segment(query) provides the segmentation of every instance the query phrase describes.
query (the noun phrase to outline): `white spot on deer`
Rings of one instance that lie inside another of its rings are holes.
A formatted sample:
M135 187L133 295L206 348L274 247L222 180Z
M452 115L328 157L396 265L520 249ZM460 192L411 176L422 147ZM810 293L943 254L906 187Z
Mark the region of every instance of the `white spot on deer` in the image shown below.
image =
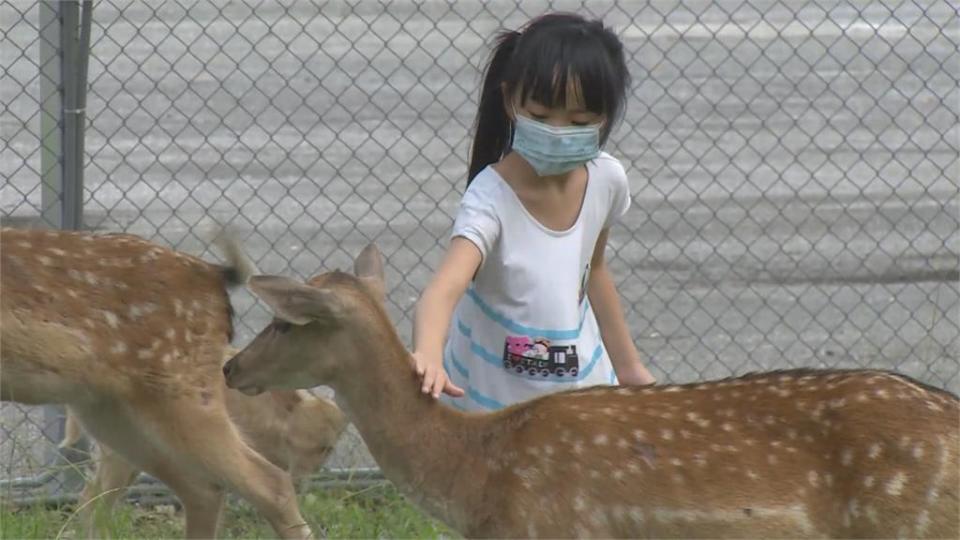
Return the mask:
M865 392L861 392L857 394L856 400L859 402L865 402L869 400L868 396Z
M831 409L836 409L844 407L846 404L846 398L837 398L830 400L829 405Z
M888 399L889 395L889 393L884 389L877 389L874 393L875 396L881 399Z
M925 400L925 406L930 410L938 412L943 410L941 407L934 402L933 401Z
M573 453L579 455L583 453L583 442L578 440L573 443L572 449Z
M115 329L118 328L118 324L119 320L116 314L110 311L102 310L102 313L107 323L110 327Z
M841 455L841 462L844 466L848 466L852 464L853 454L852 450L848 449L844 449Z
M620 437L622 438L619 438L616 444L617 448L622 450L625 449L629 448L630 444L628 440L624 438Z
M18 241L18 246L25 249L30 249L33 245L29 242L25 241Z
M37 258L38 262L45 266L51 266L53 261L50 257L42 255L38 255ZM68 269L68 274L69 276L70 272Z
M708 462L704 453L698 453L694 455L693 462L697 465L701 467L706 467Z
M923 536L930 522L929 515L929 511L925 509L918 515L916 526L916 536Z
M673 432L671 429L667 428L661 430L661 437L665 440L672 440L673 438Z
M924 454L923 443L919 443L913 447L912 453L913 457L918 460L922 458Z
M875 443L870 446L868 453L868 457L872 459L876 459L881 453L882 449L881 445L879 443Z
M776 465L778 462L778 458L773 454L768 454L767 459L768 463L772 465Z
M672 481L676 484L682 484L684 483L684 479L682 475L678 473L676 473L672 475Z
M848 506L847 510L851 516L855 517L853 518L859 517L860 514L859 503L856 498L853 498L848 501Z
M137 351L137 358L143 360L148 359L154 356L154 352L152 350L148 349L142 349Z
M890 495L895 496L899 496L902 492L904 485L906 484L907 478L906 474L899 470L885 485L885 491Z
M581 494L577 494L573 500L573 509L577 511L583 511L586 507L586 501L585 497Z
M868 505L864 507L864 512L871 523L876 524L879 522L877 510L873 507Z
M177 298L175 299L174 300L174 312L175 316L180 316L184 313L184 309L182 301L178 298Z
M819 485L819 477L817 472L812 470L808 472L807 479L811 486L816 487Z
M164 354L160 361L165 365L169 365L172 359L171 353L166 353L168 354Z
M864 486L868 488L873 486L873 485L875 481L874 477L871 475L869 475L864 478Z
M684 439L689 439L692 437L692 433L689 431L685 429L681 429L679 432L681 437Z
M724 423L720 426L722 430L728 432L733 431L734 428L732 424L728 423Z
M824 473L823 476L824 481L827 486L828 487L832 487L834 482L833 477L831 473Z
M125 342L120 341L117 342L109 349L111 353L119 355L119 354L123 354L127 352L127 346Z
M170 340L174 340L176 336L176 329L174 328L168 328L165 332L165 337Z
M902 435L899 441L899 447L900 449L904 449L908 447L910 443L910 437L906 436L907 435Z
M752 480L757 480L759 479L759 475L755 472L752 470L747 469L746 473L747 477L751 479Z
M79 295L76 290L71 289L67 289L67 291L66 291L69 296L73 298L77 298L80 296Z
M683 465L683 461L681 459L677 458L672 458L668 461L673 465L679 467Z
M608 437L605 433L600 433L595 436L593 441L595 445L600 446L606 446L608 442Z
M684 389L680 386L671 386L661 390L664 392L678 392L683 390Z
M634 430L632 434L635 440L640 441L645 441L646 439L646 434L643 430L637 429L638 430Z

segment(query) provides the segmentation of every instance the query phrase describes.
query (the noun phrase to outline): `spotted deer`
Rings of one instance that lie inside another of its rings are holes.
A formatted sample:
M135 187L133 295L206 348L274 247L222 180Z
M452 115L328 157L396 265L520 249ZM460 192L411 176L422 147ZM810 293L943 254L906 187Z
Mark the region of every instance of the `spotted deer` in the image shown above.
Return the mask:
M387 478L427 512L469 537L750 537L761 538L888 537L958 538L958 451L958 397L893 373L867 370L847 371L796 370L754 374L718 381L654 387L596 387L549 395L489 413L462 413L422 394L408 354L374 291L383 287L382 260L372 245L355 260L355 277L341 272L322 274L305 283L279 276L254 276L247 285L274 310L275 320L223 368L228 386L249 393L324 384L334 387L339 404L356 427Z
M236 425L229 418L221 373L224 351L232 337L231 306L227 288L244 282L253 269L235 241L224 235L221 244L229 264L216 265L127 234L98 235L82 232L0 229L0 399L28 404L62 404L68 406L86 430L138 470L146 471L169 486L185 507L187 537L215 537L225 488L247 499L267 520L281 538L308 538L312 533L299 512L292 478L245 443Z
M254 396L246 396L234 390L224 390L225 402L230 417L250 446L278 467L289 472L295 480L316 472L327 459L346 427L345 415L331 401L302 390L277 390ZM139 474L139 470L107 446L98 444L92 475L86 481L77 504L82 527L90 538L105 536L109 530L107 526L113 508ZM60 444L61 449L75 446L84 434L75 414L68 409L64 439ZM232 357L237 351L233 348L227 348L225 358Z

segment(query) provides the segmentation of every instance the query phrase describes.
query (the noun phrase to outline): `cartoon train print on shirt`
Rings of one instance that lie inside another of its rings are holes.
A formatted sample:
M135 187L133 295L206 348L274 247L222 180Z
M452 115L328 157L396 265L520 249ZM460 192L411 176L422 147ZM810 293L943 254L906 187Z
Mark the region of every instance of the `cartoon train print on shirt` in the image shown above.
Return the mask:
M575 377L579 374L579 359L575 345L563 345L557 346L551 345L549 340L542 338L531 339L525 336L508 336L505 341L503 360L504 368L515 373L546 377L553 375L560 377L568 376Z

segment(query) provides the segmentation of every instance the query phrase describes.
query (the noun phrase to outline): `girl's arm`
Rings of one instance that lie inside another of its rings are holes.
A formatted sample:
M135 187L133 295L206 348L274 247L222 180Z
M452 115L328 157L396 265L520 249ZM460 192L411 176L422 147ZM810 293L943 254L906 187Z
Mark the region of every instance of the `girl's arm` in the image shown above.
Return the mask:
M621 384L628 385L639 385L654 384L656 380L643 364L629 332L612 275L606 265L605 254L609 229L604 229L599 235L592 258L588 289L588 297L593 307L601 334L602 341L608 352L616 374Z
M423 292L416 306L413 335L415 368L422 381L422 392L431 394L436 398L443 392L456 397L462 396L465 392L450 381L442 365L443 359L443 350L452 315L456 305L468 287L482 260L481 252L473 242L463 237L458 236L453 238L446 255L435 275Z

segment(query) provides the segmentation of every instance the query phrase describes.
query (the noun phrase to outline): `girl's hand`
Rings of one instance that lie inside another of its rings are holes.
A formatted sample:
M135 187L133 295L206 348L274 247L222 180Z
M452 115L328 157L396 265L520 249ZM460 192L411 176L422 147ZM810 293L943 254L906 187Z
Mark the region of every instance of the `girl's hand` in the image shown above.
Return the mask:
M442 365L442 356L436 355L430 355L417 351L412 354L414 361L414 367L422 382L422 392L426 394L431 394L435 399L439 397L441 392L454 397L461 397L465 394L464 390L452 383Z
M630 369L623 369L616 372L617 377L620 385L627 386L642 386L655 384L656 380L650 372L638 361L632 365Z

